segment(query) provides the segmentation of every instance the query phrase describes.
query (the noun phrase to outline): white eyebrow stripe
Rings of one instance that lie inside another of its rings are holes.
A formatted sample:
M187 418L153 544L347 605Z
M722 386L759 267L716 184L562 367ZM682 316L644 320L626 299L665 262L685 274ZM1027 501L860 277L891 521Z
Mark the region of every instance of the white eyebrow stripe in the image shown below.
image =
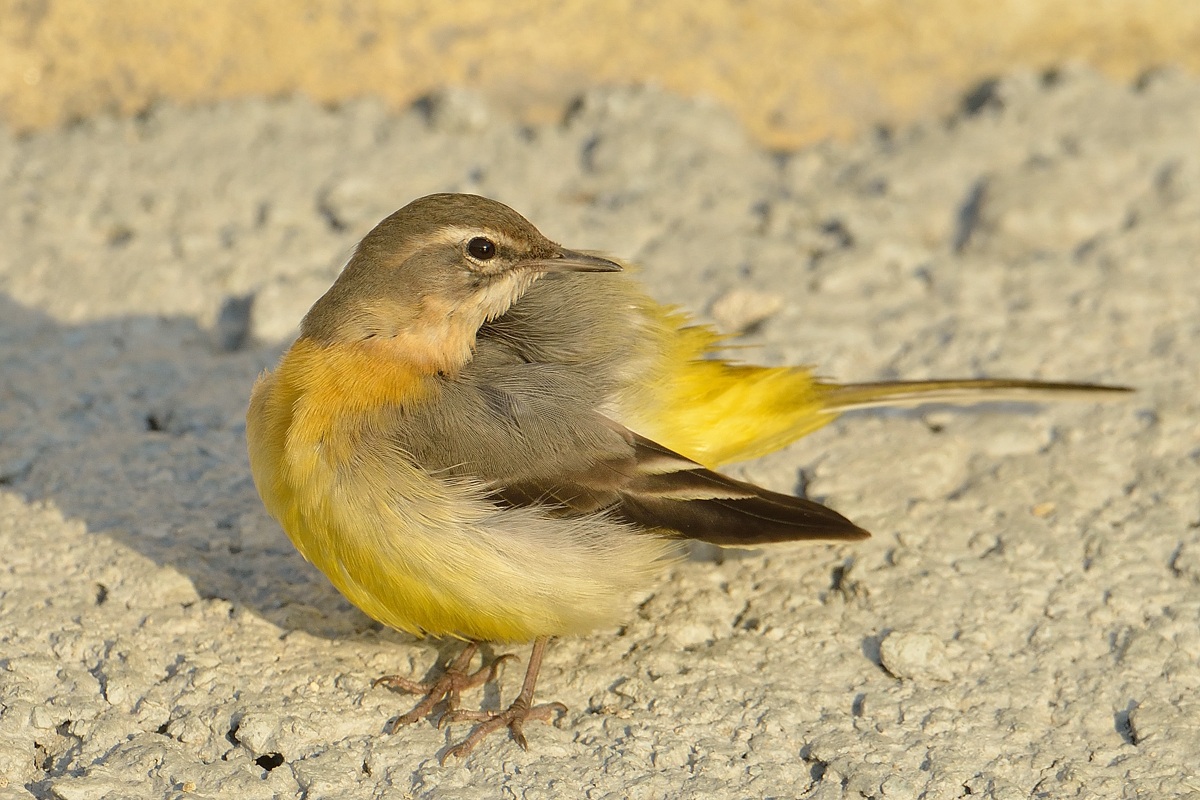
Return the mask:
M434 242L457 245L477 236L483 236L489 238L498 245L512 249L516 249L516 241L502 232L493 229L477 226L447 225L437 230L433 235Z

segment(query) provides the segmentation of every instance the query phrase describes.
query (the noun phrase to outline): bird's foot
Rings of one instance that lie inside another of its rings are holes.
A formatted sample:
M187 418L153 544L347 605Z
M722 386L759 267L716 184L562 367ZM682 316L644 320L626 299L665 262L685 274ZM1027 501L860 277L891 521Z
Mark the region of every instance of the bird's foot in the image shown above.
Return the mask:
M510 654L502 655L472 673L468 668L479 646L475 643L469 643L464 649L446 668L442 675L430 681L418 681L399 675L382 676L374 681L372 686L384 685L391 689L411 694L424 695L420 703L408 712L397 717L388 727L388 733L395 733L400 726L416 722L430 713L437 704L444 701L447 715L457 712L462 691L484 684L495 679L499 667L506 661L515 657Z
M508 727L514 741L524 749L528 750L528 743L522 729L527 721L535 720L551 723L556 715L560 717L566 713L567 708L563 703L554 702L536 705L531 705L531 697L522 693L507 709L497 712L457 710L449 711L440 718L438 726L464 721L472 721L477 723L465 739L445 751L439 760L443 765L449 757L466 757L486 736Z
M566 706L558 702L532 705L538 675L549 638L542 636L535 641L530 657L521 691L512 704L506 709L500 712L453 710L447 711L439 721L439 726L461 721L470 721L478 723L463 741L447 749L440 758L442 765L450 756L465 757L489 734L507 728L511 731L512 738L524 749L529 749L523 730L526 721L535 720L549 723L555 715L561 716L567 712Z

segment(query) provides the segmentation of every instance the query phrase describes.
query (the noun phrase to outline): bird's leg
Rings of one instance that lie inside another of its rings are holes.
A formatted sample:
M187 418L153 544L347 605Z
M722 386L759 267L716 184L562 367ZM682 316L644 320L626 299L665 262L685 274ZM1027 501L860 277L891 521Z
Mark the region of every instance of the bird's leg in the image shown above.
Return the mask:
M490 665L485 665L475 672L469 672L469 666L479 647L478 642L469 642L462 651L446 668L441 676L429 681L418 681L398 675L383 676L373 681L373 686L383 685L410 694L425 695L420 703L410 711L398 717L388 728L388 733L394 733L400 726L414 722L429 714L439 702L445 701L447 712L454 712L458 706L462 690L472 688L493 680L500 665L515 656L508 654L495 658Z
M474 721L478 723L463 741L447 750L440 759L443 764L450 756L465 757L488 735L506 727L510 730L513 738L523 749L528 749L528 744L523 732L523 725L530 720L551 721L554 716L566 714L567 706L557 702L536 705L532 703L538 675L549 637L540 637L535 640L521 691L515 700L507 709L498 712L454 710L447 712L439 721L439 725L461 721Z

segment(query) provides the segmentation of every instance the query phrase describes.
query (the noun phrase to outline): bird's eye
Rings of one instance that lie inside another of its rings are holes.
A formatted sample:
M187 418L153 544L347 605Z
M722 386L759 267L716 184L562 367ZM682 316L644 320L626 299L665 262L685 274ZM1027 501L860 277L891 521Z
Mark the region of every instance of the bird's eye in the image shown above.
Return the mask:
M467 247L467 252L475 259L481 261L488 261L496 255L496 246L494 242L487 238L483 237L475 237L468 242Z

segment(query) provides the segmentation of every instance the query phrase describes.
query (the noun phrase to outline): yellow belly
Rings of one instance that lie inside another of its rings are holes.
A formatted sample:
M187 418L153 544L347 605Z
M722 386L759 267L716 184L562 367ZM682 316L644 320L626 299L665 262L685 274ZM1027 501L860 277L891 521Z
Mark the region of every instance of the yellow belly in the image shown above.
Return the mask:
M619 621L658 573L673 547L667 540L595 516L566 520L549 516L536 508L499 510L487 501L480 488L438 480L386 445L386 432L378 430L381 405L429 398L412 374L354 369L354 353L331 352L302 340L289 352L274 375L264 375L255 386L246 422L252 473L267 509L276 517L298 550L324 573L350 601L379 622L412 633L501 641L525 641L539 636L577 633ZM372 377L349 386L341 378L348 372Z

